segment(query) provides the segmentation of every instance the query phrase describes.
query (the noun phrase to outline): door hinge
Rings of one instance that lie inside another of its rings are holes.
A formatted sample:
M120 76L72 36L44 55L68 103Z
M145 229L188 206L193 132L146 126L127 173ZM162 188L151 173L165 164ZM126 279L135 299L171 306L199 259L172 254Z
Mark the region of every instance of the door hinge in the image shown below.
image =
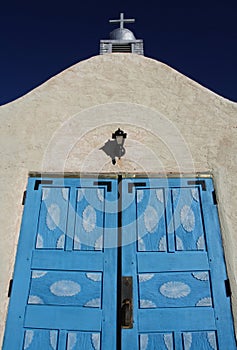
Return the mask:
M133 281L131 276L125 276L127 277L122 277L122 281L121 300L121 323L122 328L126 328L129 329L133 328L133 296L132 298L133 292Z
M212 192L213 204L216 205L218 204L217 201L216 193L214 189Z
M25 205L26 195L27 195L27 191L26 190L23 192L22 205Z
M144 187L146 186L146 182L131 182L133 183L128 183L128 193L132 193L134 187Z
M9 282L8 293L8 298L10 298L12 289L13 281L13 280L12 278Z
M228 279L226 280L225 281L226 296L229 297L230 297L232 293L231 294L231 289L229 279Z
M206 191L206 185L205 180L191 180L186 183L189 185L201 185L203 191Z
M106 186L107 188L107 192L111 192L112 190L112 182L110 181L94 181L93 185L96 186Z

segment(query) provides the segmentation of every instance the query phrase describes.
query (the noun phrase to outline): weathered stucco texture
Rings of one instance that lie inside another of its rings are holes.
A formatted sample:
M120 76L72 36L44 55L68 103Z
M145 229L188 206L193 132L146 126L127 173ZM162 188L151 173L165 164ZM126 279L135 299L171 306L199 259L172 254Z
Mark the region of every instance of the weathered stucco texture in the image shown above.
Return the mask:
M237 217L236 213L237 203L236 177L237 169L237 104L220 97L165 65L154 60L133 54L109 54L95 57L79 63L54 77L28 94L17 100L0 108L1 148L1 203L0 290L0 318L1 338L3 334L8 301L7 294L9 281L12 276L22 213L22 194L25 189L29 172L86 173L125 173L184 174L208 173L213 175L216 188L226 262L232 290L232 303L235 325L237 325ZM126 154L114 167L111 163L111 159L100 149L118 126L129 134L126 143Z

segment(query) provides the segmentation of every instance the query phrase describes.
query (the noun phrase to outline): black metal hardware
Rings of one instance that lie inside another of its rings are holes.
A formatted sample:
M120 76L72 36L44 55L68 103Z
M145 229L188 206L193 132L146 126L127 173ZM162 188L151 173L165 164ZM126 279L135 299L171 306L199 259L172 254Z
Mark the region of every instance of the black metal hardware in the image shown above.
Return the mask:
M107 188L107 192L111 192L112 190L112 182L110 181L94 181L94 186L106 186Z
M8 294L8 298L10 298L12 289L13 280L12 278L9 282Z
M189 185L201 185L203 191L206 191L206 185L205 180L191 180L186 183Z
M23 192L22 205L26 204L25 203L25 201L27 192L26 190Z
M40 184L45 185L49 184L53 184L53 181L51 180L36 180L35 183L34 190L38 190L40 185Z
M117 157L120 159L123 155L124 157L125 152L126 152L124 147L124 143L127 136L127 133L123 133L125 132L119 128L112 134L112 139L116 140L115 141L114 148L114 154L112 157L112 164L114 165L116 164L116 160L115 157Z
M127 133L123 133L125 132L119 128L113 133L112 134L112 139L115 139L116 141L116 138L121 137L121 139L125 139L127 137ZM120 139L119 142L120 140L122 144L122 142Z
M128 193L132 193L133 189L133 187L144 187L146 186L146 182L134 182L132 183L128 183Z
M126 277L122 277L122 285L121 306L121 322L122 328L126 328L129 329L133 328L133 300L132 296L133 284L132 277L128 276L124 276Z
M230 297L232 293L231 294L231 289L229 279L228 279L226 280L225 281L226 296L229 297Z
M212 190L213 204L216 205L218 204L217 201L215 189L213 192Z

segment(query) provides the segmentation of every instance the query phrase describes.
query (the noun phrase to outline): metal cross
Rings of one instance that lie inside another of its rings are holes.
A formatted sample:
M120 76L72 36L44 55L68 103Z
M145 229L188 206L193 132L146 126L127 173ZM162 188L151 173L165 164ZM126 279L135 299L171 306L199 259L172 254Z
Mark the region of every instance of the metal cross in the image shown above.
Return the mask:
M124 13L120 13L120 19L116 20L109 20L110 23L120 23L120 28L124 28L124 23L131 23L135 22L135 19L124 19Z

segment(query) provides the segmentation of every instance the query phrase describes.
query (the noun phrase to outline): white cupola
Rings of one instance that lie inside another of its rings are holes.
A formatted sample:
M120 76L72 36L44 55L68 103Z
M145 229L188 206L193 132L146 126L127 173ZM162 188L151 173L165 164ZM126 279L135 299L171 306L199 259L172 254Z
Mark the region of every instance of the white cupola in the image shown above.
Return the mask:
M120 13L120 19L114 20L110 20L110 23L120 23L120 27L113 30L110 34L110 39L106 40L100 40L100 54L115 53L133 53L137 54L142 55L144 54L143 49L143 40L139 39L138 41L132 31L124 27L124 23L131 23L135 22L135 19L124 19L124 13Z

